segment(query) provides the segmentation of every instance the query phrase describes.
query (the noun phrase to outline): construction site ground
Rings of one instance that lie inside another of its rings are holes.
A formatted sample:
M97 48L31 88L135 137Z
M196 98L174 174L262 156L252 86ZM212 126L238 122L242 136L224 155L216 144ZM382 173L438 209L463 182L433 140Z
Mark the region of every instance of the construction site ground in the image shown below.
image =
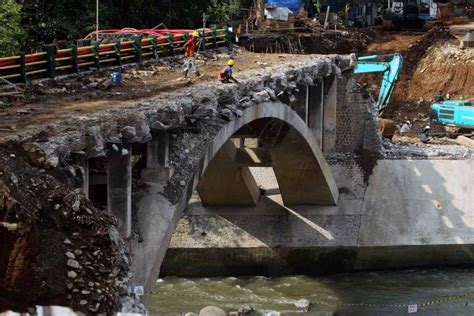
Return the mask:
M162 92L210 81L218 84L217 75L220 69L225 66L227 59L231 56L236 59L235 76L246 70L262 68L293 58L291 54L253 53L237 47L231 52L227 49L203 52L198 60L202 77L197 77L191 72L189 81L182 78L182 57L165 58L157 62L150 62L143 65L128 66L123 73L123 84L103 91L98 87L118 67L111 67L101 71L52 80L32 81L23 96L0 99L0 136L12 135L27 128L44 125L56 120L69 119L75 115L85 115L89 112L118 107L130 101L145 100ZM397 52L404 56L404 68L390 107L384 115L400 123L407 119L414 123L413 132L418 133L423 126L429 124L429 107L436 92L440 91L452 98L463 99L474 99L474 49L459 49L459 40L452 36L447 29L435 29L425 32L384 31L379 29L345 30L338 37L325 36L325 44L332 38L336 41L344 36L344 45L333 45L334 53L348 53L352 51L362 54L385 54ZM358 80L376 95L382 77L375 75L359 75ZM444 129L437 128L436 132L444 135ZM299 41L300 35L294 35L295 41Z

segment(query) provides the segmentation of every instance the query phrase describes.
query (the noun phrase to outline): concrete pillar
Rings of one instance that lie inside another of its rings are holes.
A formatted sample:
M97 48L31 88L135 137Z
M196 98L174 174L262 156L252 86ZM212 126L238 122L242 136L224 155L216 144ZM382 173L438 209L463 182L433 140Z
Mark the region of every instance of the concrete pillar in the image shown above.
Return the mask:
M307 93L308 86L303 84L298 84L297 87L298 91L294 96L295 99L292 102L290 99L292 109L307 123L307 113L308 95L308 91Z
M308 86L309 91L308 96L308 125L313 132L313 134L318 142L320 148L322 149L323 145L323 141L324 107L324 101L323 97L324 91L324 85L323 81L316 81L314 85Z
M284 204L289 206L294 205L312 204L313 205L336 205L338 197L338 189L336 184L331 176L331 170L320 151L315 152L302 136L297 131L288 126L285 131L282 130L279 140L275 145L270 148L271 157L273 161L273 166ZM317 143L312 145L316 147Z
M337 102L337 77L333 75L330 77L325 79L324 88L324 112L323 117L324 115L323 124L324 122L323 131L323 149L322 147L324 153L329 153L335 151L336 141L336 134Z
M141 171L141 179L146 182L157 183L163 181L167 181L172 175L173 170L169 166L169 133L165 131L159 131L154 133L153 138L150 142L147 143L147 147L146 168Z
M233 142L229 140L217 153L212 160L201 177L197 189L203 205L210 206L256 205L260 195L260 191L256 182L248 167L239 167L228 153L237 150Z
M81 187L80 187L82 190L86 198L89 198L89 161L88 159L84 159L81 163L80 169L81 173L82 180Z
M123 238L128 238L131 236L132 222L132 181L131 146L129 145L109 144L109 153L107 161L107 209L109 213L114 215L117 217L118 221L119 230Z

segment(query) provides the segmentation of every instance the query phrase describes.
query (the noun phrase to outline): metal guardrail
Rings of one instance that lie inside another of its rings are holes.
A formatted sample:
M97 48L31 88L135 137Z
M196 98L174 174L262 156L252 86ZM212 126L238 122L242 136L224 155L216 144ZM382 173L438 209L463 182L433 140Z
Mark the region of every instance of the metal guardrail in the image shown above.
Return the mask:
M124 41L117 40L113 43L103 44L93 41L91 46L78 47L73 45L66 49L58 49L53 45L46 46L45 51L33 54L25 54L21 52L16 56L0 58L0 78L22 82L26 82L27 79L54 78L58 75L70 74L92 69L99 69L103 67L135 62L140 63L145 59L157 59L163 56L182 54L184 44L191 34L186 33L182 34L171 34L163 36L153 36L142 38L135 35L132 40ZM227 45L232 46L232 33L227 29L214 29L199 31L201 43L201 50Z

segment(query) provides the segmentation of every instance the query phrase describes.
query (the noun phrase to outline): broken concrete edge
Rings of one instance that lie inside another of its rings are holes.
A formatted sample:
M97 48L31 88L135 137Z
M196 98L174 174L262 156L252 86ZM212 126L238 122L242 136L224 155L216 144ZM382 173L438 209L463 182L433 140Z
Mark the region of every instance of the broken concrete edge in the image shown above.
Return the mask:
M344 71L353 67L353 56L325 55L309 55L300 57L297 62L288 62L268 68L244 72L238 76L242 85L216 85L216 83L207 83L167 93L163 93L146 101L130 102L119 107L92 113L86 116L65 117L45 126L33 126L14 136L7 136L0 142L7 142L27 144L30 150L35 148L44 152L47 161L53 167L57 166L60 157L67 157L72 153L85 153L88 158L104 156L106 152L105 143L137 142L144 143L151 139L150 129L178 128L185 124L184 118L191 115L204 104L212 106L217 109L224 107L228 101L239 103L245 108L257 103L262 96L256 94L269 88L274 90L276 95L281 92L291 93L296 87L296 83L302 83L311 84L315 78L327 77L333 74L339 75Z

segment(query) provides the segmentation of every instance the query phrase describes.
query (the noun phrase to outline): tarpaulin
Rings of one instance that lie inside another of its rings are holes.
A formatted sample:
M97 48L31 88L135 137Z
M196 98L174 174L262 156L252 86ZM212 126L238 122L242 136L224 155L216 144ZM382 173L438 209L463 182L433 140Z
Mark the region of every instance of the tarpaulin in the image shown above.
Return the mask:
M265 15L267 19L278 20L284 21L288 21L289 15L289 14L293 12L286 7L277 7L275 8L265 8Z
M280 7L288 7L296 16L304 2L303 0L266 0L265 2L265 6L267 7L271 6Z

